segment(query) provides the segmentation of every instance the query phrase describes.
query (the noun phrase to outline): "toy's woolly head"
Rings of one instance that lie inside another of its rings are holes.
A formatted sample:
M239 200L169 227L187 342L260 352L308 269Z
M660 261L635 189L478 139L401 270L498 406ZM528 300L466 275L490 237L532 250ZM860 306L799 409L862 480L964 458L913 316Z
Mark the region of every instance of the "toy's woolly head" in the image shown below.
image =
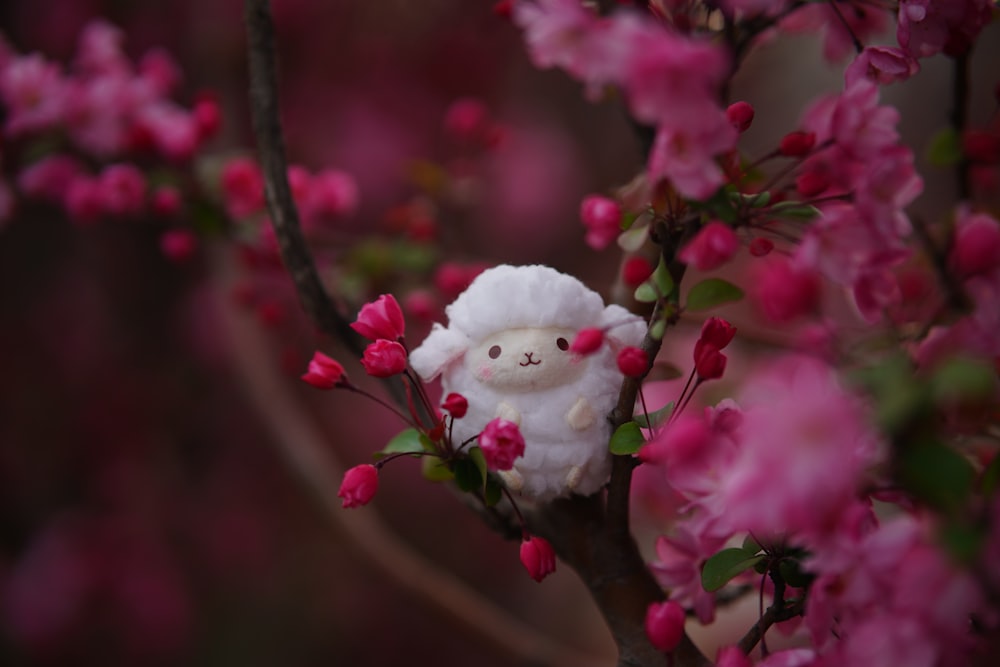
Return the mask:
M530 328L554 328L574 330L593 325L600 320L604 306L602 297L575 278L542 265L519 266L501 265L482 272L455 301L446 308L450 328L462 330L473 342L479 342L489 335L509 329Z

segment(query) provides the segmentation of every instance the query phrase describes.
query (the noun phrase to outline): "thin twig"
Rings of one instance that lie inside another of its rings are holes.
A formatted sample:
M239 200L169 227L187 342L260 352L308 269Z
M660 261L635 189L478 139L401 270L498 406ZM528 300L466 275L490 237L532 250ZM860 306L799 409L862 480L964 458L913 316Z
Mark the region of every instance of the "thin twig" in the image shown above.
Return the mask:
M804 600L798 600L786 606L771 605L758 620L741 639L736 646L747 656L763 638L770 627L776 623L788 620L804 613Z

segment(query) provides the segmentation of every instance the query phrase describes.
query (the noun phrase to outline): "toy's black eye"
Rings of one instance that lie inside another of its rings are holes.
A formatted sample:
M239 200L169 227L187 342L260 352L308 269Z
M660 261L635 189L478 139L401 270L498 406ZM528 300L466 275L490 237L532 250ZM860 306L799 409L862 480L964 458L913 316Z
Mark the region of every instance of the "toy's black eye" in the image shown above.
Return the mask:
M501 346L495 345L490 348L488 352L488 356L492 359L498 358L501 354Z
M560 350L565 351L569 349L569 344L567 340L563 337L559 337L556 341L556 345Z

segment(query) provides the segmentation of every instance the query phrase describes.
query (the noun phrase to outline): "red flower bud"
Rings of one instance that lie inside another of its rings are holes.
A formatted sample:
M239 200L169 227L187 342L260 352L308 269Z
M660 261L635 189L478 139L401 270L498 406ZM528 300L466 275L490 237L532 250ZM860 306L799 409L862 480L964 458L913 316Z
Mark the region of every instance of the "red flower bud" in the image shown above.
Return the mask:
M370 340L384 339L394 341L403 337L405 324L401 308L395 298L390 294L383 294L375 301L364 305L361 309L355 322L350 325L359 334Z
M545 539L533 536L528 539L522 541L520 549L520 560L529 574L535 581L540 582L548 575L555 571L556 563L554 551L551 545Z
M361 362L367 374L376 377L389 377L400 373L406 368L407 362L406 351L400 343L384 339L380 339L368 345L364 352Z
M768 239L759 237L752 240L749 245L749 251L752 256L757 257L762 257L767 255L774 249L774 243Z
M727 321L718 317L711 317L704 322L700 335L700 339L713 346L718 350L724 349L732 340L736 332L736 328Z
M460 419L466 415L468 408L468 402L465 397L460 394L452 392L448 394L440 406L450 414L455 419Z
M729 106L726 111L727 118L732 125L741 133L746 131L751 126L755 113L754 108L748 103L744 101L737 101Z
M581 201L580 210L580 218L587 230L585 241L590 247L596 250L600 250L606 247L619 236L622 211L617 202L604 196L596 195L588 195Z
M374 465L364 464L352 468L346 471L340 488L338 492L338 497L343 498L343 508L353 508L365 505L373 498L377 491L378 485L378 472Z
M727 357L723 354L714 346L700 339L695 345L694 358L696 372L700 381L704 381L721 378L724 373L727 361Z
M647 371L649 358L647 353L640 348L628 346L622 349L617 356L617 362L619 370L626 376L631 377L640 377Z
M655 648L663 652L671 652L676 649L684 635L685 611L677 602L669 600L662 602L650 604L647 610L645 621L645 629L647 637Z
M711 221L700 230L696 235L678 254L678 259L686 264L695 266L698 270L707 271L717 268L730 259L735 254L739 247L739 240L734 231L724 223L717 221Z
M632 256L624 264L622 270L622 281L629 287L634 289L644 282L655 270L653 265L646 258L639 256Z
M811 198L817 196L829 188L830 184L829 178L823 173L816 171L806 171L799 175L795 181L797 191L805 198Z
M487 424L478 437L478 444L484 456L488 470L510 470L513 466L516 459L524 454L525 442L516 423L500 418L495 418Z
M604 334L602 330L598 328L586 328L579 331L570 346L569 350L580 355L587 355L597 351L603 343L604 338Z
M319 389L330 389L346 382L346 377L344 369L340 363L320 352L316 351L308 365L307 372L300 377L303 381Z
M812 149L815 143L816 135L812 132L794 131L785 135L781 140L779 144L779 152L783 155L789 157L802 157L808 154Z

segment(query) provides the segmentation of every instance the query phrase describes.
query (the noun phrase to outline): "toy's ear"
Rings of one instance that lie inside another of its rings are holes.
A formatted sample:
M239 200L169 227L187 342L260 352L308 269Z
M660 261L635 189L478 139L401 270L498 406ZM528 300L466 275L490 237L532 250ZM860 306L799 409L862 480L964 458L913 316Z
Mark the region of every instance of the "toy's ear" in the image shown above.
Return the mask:
M466 352L470 343L469 339L465 334L446 328L436 322L424 342L409 354L410 364L423 380L428 381L432 380L440 374L448 364L458 359Z
M619 305L612 304L605 307L601 317L601 327L609 327L607 335L614 346L640 346L646 331L646 324L641 317L635 315Z

